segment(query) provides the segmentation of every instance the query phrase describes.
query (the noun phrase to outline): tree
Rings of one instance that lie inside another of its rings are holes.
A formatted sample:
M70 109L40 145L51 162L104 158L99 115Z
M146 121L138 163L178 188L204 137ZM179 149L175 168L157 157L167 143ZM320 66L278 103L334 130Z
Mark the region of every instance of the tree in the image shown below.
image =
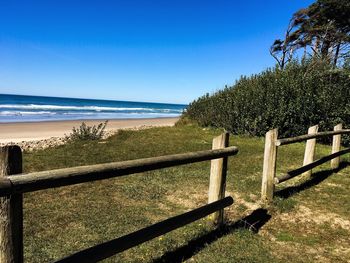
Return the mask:
M294 14L288 26L284 40L277 39L271 47L270 52L272 56L276 59L281 69L291 60L295 51L303 47L306 54L325 60L331 63L335 66L339 63L339 59L343 62L349 57L350 51L350 0L318 0L305 9L301 9Z
M292 32L293 26L293 20L290 20L285 36L284 40L278 39L276 39L270 49L270 53L277 62L280 68L284 69L285 65L292 59L294 50L291 44L290 37L290 33Z
M284 69L285 65L292 60L294 52L298 49L306 46L299 37L300 31L299 29L301 22L305 20L305 13L305 9L302 9L295 13L289 22L288 26L286 31L284 40L276 39L270 49L270 54L274 57L278 64L281 69Z

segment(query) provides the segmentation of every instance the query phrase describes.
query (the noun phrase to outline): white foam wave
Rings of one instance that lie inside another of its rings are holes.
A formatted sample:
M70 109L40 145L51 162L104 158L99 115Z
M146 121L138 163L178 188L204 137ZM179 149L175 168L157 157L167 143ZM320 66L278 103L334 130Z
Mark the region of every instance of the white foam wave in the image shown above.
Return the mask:
M96 112L103 111L138 111L161 112L169 112L173 111L181 113L182 111L183 110L172 109L168 109L146 108L142 108L134 107L136 108L118 107L112 107L90 106L69 106L51 105L47 105L29 104L25 105L13 104L0 104L0 109L27 110L63 110L70 111L68 110L79 111L98 111Z
M57 113L46 111L0 111L0 116L13 116L30 115L53 115Z

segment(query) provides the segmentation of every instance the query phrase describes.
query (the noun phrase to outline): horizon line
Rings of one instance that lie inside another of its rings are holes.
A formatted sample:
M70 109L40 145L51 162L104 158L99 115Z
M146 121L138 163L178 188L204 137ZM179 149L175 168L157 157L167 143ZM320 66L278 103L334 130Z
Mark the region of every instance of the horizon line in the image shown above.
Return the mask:
M55 96L37 95L19 94L0 93L0 97L2 95L19 96L36 97L51 98L70 99L90 100L92 101L95 100L105 101L117 102L124 102L139 103L143 103L162 104L167 104L178 105L187 106L190 104L180 103L176 103L162 102L144 101L138 101L126 100L108 99L97 99L87 98L69 97Z

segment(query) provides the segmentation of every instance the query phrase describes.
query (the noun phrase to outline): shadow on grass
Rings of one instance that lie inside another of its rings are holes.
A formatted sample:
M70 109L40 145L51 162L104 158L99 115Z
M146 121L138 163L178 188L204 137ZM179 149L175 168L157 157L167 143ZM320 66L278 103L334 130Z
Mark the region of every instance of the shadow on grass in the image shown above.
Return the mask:
M226 224L221 227L207 233L197 238L190 241L185 245L178 248L172 251L166 253L159 258L154 260L153 263L170 262L175 263L184 261L190 258L196 254L208 245L238 229L248 229L255 233L257 233L264 224L270 220L271 216L266 209L258 208L260 209L255 210L249 215L238 221L231 223Z
M326 179L331 175L340 171L344 169L350 165L350 162L345 161L340 163L339 168L335 169L330 169L317 172L313 174L312 173L311 179L308 180L300 184L295 186L291 186L281 190L277 191L276 191L274 195L285 199L304 190L308 189L316 185L317 185Z

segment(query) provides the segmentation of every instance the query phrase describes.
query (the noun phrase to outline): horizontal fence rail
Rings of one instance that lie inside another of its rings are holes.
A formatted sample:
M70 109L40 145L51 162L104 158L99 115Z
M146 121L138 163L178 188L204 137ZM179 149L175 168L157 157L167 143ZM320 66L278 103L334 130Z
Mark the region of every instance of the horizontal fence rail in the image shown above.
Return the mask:
M233 203L232 197L226 197L226 198L216 201L180 215L170 218L150 226L118 238L89 248L78 252L55 262L58 263L77 263L75 262L94 263L100 261L137 245L141 244L154 238L186 225L213 213L214 212L229 206Z
M345 154L350 153L350 148L348 148L343 150L327 156L321 158L309 164L296 169L289 172L281 176L277 177L275 177L275 184L278 184L297 176L320 165L329 161L337 157Z
M285 138L276 140L276 146L280 146L294 143L299 142L300 142L311 139L324 137L333 135L346 134L350 134L350 129L342 129L344 130L332 131L320 132L312 134L308 134L294 137L289 138Z
M238 147L232 146L227 148L212 150L206 150L202 151L170 155L140 159L118 162L68 168L24 174L13 176L2 177L0 180L0 196L4 196L19 193L31 192L44 189L77 184L85 182L100 180L149 171L176 166L231 156L238 153Z

